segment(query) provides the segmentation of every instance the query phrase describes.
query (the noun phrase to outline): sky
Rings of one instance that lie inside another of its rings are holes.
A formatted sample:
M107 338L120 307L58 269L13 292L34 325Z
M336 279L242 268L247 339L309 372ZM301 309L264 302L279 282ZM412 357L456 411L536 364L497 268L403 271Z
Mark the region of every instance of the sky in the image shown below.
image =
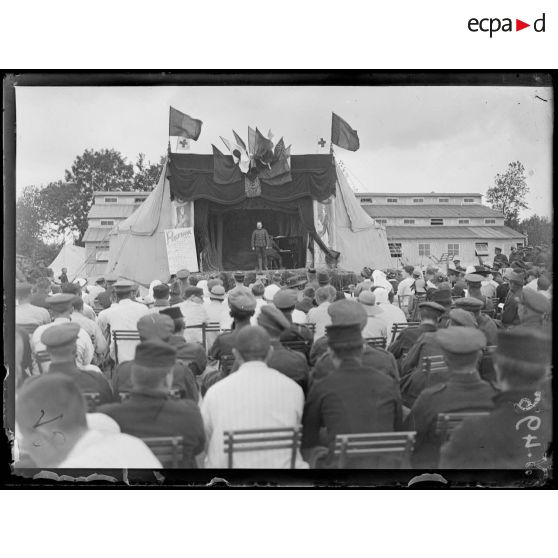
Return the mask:
M192 153L211 153L211 143L227 152L219 137L232 138L232 129L246 139L248 126L257 127L265 134L271 129L276 142L282 135L294 154L327 152L329 145L322 151L318 144L319 138L330 139L332 111L340 115L358 132L361 148L354 153L335 147L336 156L347 166L352 187L358 192L438 192L476 192L484 194L493 185L495 174L504 172L510 162L518 160L524 164L530 191L527 197L529 210L522 212L523 218L535 214L551 217L552 211L552 89L546 88L508 87L410 87L205 86L154 87L16 87L17 148L16 179L18 196L26 185L43 185L63 178L75 158L86 149L115 148L132 162L141 151L151 162L157 162L167 149L169 105L204 122L199 140L192 143Z

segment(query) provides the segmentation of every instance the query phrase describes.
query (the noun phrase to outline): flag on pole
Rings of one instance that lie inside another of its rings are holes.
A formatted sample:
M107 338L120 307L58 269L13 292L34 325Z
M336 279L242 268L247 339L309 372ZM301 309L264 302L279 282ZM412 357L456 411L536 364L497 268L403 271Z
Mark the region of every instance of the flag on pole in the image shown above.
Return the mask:
M254 155L255 151L256 141L256 131L250 127L248 127L248 154L250 155Z
M334 113L332 113L332 121L331 142L340 147L352 151L356 151L359 149L360 145L357 131L351 128L346 121Z
M246 145L240 136L233 130L233 134L236 142L238 146L242 148L247 154L248 152L248 150Z
M188 152L190 149L190 140L187 138L177 136L172 139L176 140L174 152L180 153L181 152Z
M196 141L201 133L202 121L193 118L188 115L181 112L171 106L169 113L169 148L174 152L185 152L190 151L191 141Z

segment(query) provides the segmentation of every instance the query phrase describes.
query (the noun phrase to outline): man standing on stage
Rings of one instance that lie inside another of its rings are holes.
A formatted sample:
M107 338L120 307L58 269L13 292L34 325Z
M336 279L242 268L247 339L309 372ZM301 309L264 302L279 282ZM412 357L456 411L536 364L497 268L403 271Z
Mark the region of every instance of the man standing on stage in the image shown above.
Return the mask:
M262 222L257 222L257 228L253 231L251 239L252 250L256 250L258 259L258 270L262 270L262 262L263 264L263 269L267 270L267 264L266 249L271 247L271 239L266 229L262 228Z

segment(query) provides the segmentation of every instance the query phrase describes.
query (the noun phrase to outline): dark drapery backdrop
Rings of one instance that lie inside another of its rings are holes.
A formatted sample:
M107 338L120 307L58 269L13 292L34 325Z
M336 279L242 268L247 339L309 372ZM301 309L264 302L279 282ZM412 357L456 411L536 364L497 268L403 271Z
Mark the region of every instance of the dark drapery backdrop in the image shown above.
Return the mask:
M169 162L169 179L172 198L194 201L196 242L201 264L205 270L218 269L223 260L219 251L219 237L215 220L210 217L230 211L253 210L271 210L295 217L299 220L301 232L316 242L321 249L333 259L335 255L322 241L314 228L313 207L313 200L324 201L335 193L336 175L332 155L300 155L291 157L291 171L292 181L279 185L268 184L264 179L260 179L261 195L252 199L246 196L244 175L231 171L229 184L219 184L214 181L214 155L171 154ZM293 223L290 228L297 229Z

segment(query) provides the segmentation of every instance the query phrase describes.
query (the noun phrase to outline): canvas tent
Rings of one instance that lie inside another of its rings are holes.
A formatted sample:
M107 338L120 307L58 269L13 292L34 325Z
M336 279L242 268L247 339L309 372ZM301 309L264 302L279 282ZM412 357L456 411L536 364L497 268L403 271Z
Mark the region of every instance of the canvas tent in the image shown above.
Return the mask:
M111 232L107 272L146 286L154 279L167 280L169 275L164 230L173 227L173 201L193 203L194 229L199 260L204 271L218 269L251 269L253 257L250 246L250 235L257 220L261 220L272 235L296 236L304 239L300 268L306 265L306 247L315 252L321 251L334 259L340 251L338 266L350 270L359 270L365 265L387 268L391 262L384 229L363 211L332 155L306 155L292 156L288 179L279 184L262 179L260 185L261 191L255 196L250 196L245 177L233 171L228 177L216 179L213 155L171 154L165 163L157 186L139 208ZM333 208L334 220L331 238L327 246L316 230L314 220L314 204L329 201Z
M61 249L57 256L49 266L54 271L54 277L57 278L61 273L62 268L67 268L67 275L69 280L71 281L77 277L83 272L85 261L85 248L76 246L72 244L65 244Z

